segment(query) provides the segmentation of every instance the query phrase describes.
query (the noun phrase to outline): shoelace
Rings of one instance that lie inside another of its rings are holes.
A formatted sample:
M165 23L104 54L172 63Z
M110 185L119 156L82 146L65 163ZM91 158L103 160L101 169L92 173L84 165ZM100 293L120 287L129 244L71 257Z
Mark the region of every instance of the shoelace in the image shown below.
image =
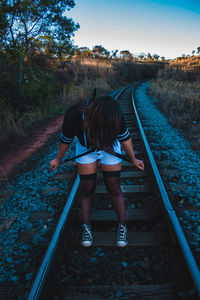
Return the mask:
M91 240L92 238L92 236L90 228L86 225L84 225L83 236L83 240Z
M126 238L126 234L127 230L125 226L121 225L120 224L119 233L119 238L120 240L124 240Z

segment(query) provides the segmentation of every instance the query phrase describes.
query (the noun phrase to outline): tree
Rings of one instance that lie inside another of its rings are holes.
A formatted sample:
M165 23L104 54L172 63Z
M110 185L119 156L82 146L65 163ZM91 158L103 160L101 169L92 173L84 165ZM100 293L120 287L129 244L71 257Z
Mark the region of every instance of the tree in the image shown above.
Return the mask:
M153 60L154 58L157 62L160 56L156 54L153 55Z
M195 54L195 50L193 50L192 53L193 56Z
M200 52L200 47L197 47L197 54L199 54Z
M147 59L149 60L153 60L152 56L149 52L147 55Z
M75 51L75 53L76 57L85 58L93 57L92 56L92 51L87 47L79 47L81 48L77 48Z
M118 49L110 51L112 52L111 57L112 58L116 59L115 58L117 57Z
M123 58L132 59L133 57L133 56L130 52L129 50L122 50L121 52L120 50L120 54Z
M20 49L20 52L23 53L23 56L27 55L31 47L35 44L40 45L43 51L47 45L55 46L54 52L60 55L68 48L71 43L70 39L73 35L73 32L79 28L79 25L74 23L72 19L69 19L64 15L65 11L75 6L74 0L33 0L35 1L27 0L3 0L0 7L0 15L3 20L0 26L0 37L4 35L4 40L0 46L6 50L8 49L15 52Z
M110 54L110 52L104 48L104 47L100 45L97 45L93 47L92 51L94 55L94 57L104 57L108 58Z

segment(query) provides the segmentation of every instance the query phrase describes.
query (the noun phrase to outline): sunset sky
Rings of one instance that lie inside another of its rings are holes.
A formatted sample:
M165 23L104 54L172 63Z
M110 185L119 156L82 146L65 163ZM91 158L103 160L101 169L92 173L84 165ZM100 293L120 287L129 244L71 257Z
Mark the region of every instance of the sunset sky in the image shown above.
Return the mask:
M99 1L89 0L75 0L76 6L65 14L80 24L80 29L75 34L73 43L79 47L87 46L91 49L96 45L101 45L108 50L128 50L135 55L142 53L158 54L167 58L174 58L183 54L190 54L200 46L200 0L115 0L103 0Z

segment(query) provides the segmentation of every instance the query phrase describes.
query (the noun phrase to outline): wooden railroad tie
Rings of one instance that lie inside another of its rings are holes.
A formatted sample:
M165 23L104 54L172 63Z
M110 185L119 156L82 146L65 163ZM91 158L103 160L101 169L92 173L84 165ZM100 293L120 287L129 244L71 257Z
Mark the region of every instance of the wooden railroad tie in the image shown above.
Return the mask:
M152 220L159 217L160 216L158 211L156 209L152 208L147 208L149 209L128 209L126 212L126 220L129 221L149 220ZM103 221L101 222L110 221L117 221L118 219L114 210L92 210L91 217L91 221Z
M122 192L125 193L142 193L151 192L152 190L153 189L149 186L145 185L121 185ZM96 189L95 193L96 192L98 194L106 194L107 192L106 187L102 185L103 186L97 186Z
M103 297L98 295L98 294L102 295L104 292L104 294L113 292L113 294L120 291L126 294L125 299L130 299L133 295L133 300L137 294L139 298L151 300L170 300L174 299L174 289L173 285L167 284L151 284L147 285L131 285L121 286L117 285L116 287L107 285L103 286L104 285L95 285L80 287L81 286L68 287L64 288L60 296L65 297L61 299L72 300L87 300L85 299L94 300L101 300L106 299Z
M134 232L128 231L128 246L134 247L138 247L155 246L167 245L167 241L165 239L162 232ZM94 246L102 247L106 246L104 247L116 246L116 233L96 232L94 230L93 235L94 239L93 242Z

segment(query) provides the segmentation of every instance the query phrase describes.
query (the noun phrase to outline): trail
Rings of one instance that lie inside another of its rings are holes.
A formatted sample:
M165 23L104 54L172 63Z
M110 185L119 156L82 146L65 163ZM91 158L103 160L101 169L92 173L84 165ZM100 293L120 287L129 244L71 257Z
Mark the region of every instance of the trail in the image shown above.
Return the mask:
M14 170L19 164L23 163L23 161L31 156L35 152L44 145L51 136L58 131L62 124L63 116L59 116L48 124L44 124L39 128L33 129L26 135L29 136L20 143L16 141L14 142L10 141L9 146L1 150L0 155L0 180L5 180Z

